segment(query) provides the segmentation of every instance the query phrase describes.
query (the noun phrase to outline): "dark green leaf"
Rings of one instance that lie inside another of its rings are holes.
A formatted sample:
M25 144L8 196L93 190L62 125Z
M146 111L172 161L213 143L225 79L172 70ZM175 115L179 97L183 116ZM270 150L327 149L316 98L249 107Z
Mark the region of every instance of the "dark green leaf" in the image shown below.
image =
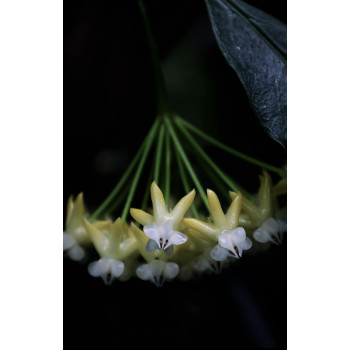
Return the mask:
M214 33L219 46L229 65L235 70L245 89L258 119L271 138L275 140L285 147L286 143L287 105L287 79L286 56L286 25L269 15L239 0L206 0L206 3Z

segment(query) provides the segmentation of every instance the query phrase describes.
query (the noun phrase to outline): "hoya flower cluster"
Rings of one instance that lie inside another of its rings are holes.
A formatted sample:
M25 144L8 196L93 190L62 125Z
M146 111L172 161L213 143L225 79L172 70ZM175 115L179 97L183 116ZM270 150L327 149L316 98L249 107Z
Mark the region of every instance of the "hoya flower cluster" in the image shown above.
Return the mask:
M248 253L270 244L281 244L286 227L286 211L278 206L278 196L286 194L286 170L268 164L229 147L212 137L177 115L172 109L168 98L154 39L142 1L138 1L144 22L154 68L157 94L157 114L154 122L138 151L116 186L102 204L90 216L84 209L82 194L78 195L76 199L70 198L68 202L66 228L64 235L64 252L70 259L88 262L88 272L94 277L101 277L106 284L110 284L116 279L125 281L134 276L146 281L152 282L157 286L162 286L164 282L175 279L188 280L202 274L214 272L219 273L223 267L241 258ZM260 187L256 195L249 194L218 166L197 141L196 136L219 149L264 169L260 182ZM216 193L211 189L204 190L196 171L200 166L203 173L202 175L212 179L213 188L222 192L219 196L229 196L230 202L225 213ZM145 193L140 209L132 208L135 192L140 190ZM179 200L181 194L170 181L174 170L178 176L177 184L182 186L186 195ZM89 261L88 246L96 250L100 258L96 261ZM274 187L267 170L279 175L281 179ZM117 219L112 219L110 215L118 207L119 203L123 203L123 209L116 215ZM138 188L142 176L149 178L146 188ZM150 186L152 209L146 209ZM178 201L173 207L168 206L170 195ZM144 175L144 169L148 159L150 172ZM128 221L129 214L134 221ZM197 195L200 202L196 204ZM157 186L161 183L162 190ZM153 150L153 157L149 157Z
M274 187L270 176L265 170L260 179L260 189L252 201L240 193L230 191L231 203L225 213L215 192L207 189L207 200L211 217L193 218L191 207L196 196L194 189L178 201L174 208L168 208L162 192L154 181L151 185L150 191L153 210L149 212L131 207L130 213L135 222L123 222L120 217L114 221L109 219L101 221L89 219L89 215L84 210L82 194L78 195L75 201L69 197L67 213L66 230L64 234L64 251L72 260L83 260L85 256L85 247L92 245L101 259L88 263L88 273L94 277L101 277L106 284L110 284L116 279L124 281L133 276L152 282L157 286L162 286L164 282L175 279L188 280L204 273L220 272L223 266L230 264L239 259L254 246L258 247L267 244L281 244L286 227L285 212L278 207L277 197L286 193L286 180L282 180Z

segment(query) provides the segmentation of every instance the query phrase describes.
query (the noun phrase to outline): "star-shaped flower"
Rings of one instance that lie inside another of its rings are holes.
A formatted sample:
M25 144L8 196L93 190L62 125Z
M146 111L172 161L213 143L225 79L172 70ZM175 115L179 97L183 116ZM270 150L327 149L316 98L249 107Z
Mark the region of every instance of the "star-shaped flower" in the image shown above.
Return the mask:
M122 275L124 270L124 263L110 258L102 258L97 261L93 262L88 265L88 271L91 276L96 277L101 277L106 285L110 285L114 280Z
M219 261L223 261L230 256L239 259L242 255L243 250L249 250L252 246L252 242L246 235L245 228L239 227L235 229L230 231L224 231L218 238L218 242L219 244L215 246L211 252L211 256L214 260Z
M125 260L137 251L137 243L135 238L129 233L129 229L127 224L122 224L121 220L119 217L114 223L110 223L108 227L103 230L94 223L92 224L85 219L84 220L84 225L96 250L102 259L91 263L88 267L89 273L94 277L101 277L106 284L111 284L114 279L121 276L124 271L124 263L120 260Z
M149 239L146 249L149 253L150 252L156 249L162 249L170 256L173 252L173 245L181 245L187 241L187 236L180 231L183 218L194 200L195 194L195 190L193 190L179 201L173 210L169 211L167 210L163 195L161 191L154 181L151 186L151 197L153 208L153 216L141 210L132 208L130 211L131 216L138 222L144 226L143 230L145 234Z
M245 231L242 227L238 227L242 203L242 195L238 194L231 204L225 216L217 195L213 191L208 189L207 193L209 208L214 222L205 222L194 219L184 219L184 224L188 227L200 233L202 237L212 242L219 243L213 249L210 254L212 259L219 261L225 260L227 256L232 256L236 258L241 258L243 250L247 250L251 248L252 244L251 240L246 235Z
M265 243L270 242L279 245L282 243L283 235L287 230L287 226L284 210L281 210L276 215L276 219L270 217L262 223L260 227L254 231L253 236L255 240L261 243Z
M253 201L250 200L245 197L242 198L242 211L239 218L239 225L247 229L255 229L259 227L269 218L277 218L277 210L278 206L277 197L287 193L287 179L282 179L273 187L270 175L264 170L263 174L260 178L260 185L258 193L256 197ZM230 197L234 200L239 194L234 192L230 192Z
M65 230L63 234L63 249L66 254L73 260L77 261L82 260L85 254L83 247L87 245L91 242L89 236L86 231L83 225L83 220L85 213L84 205L83 200L83 195L81 192L74 201L72 196L69 197L67 205L67 212L66 219Z
M159 260L156 259L146 264L140 265L136 270L136 274L139 278L143 280L147 280L152 282L158 287L162 286L166 280L172 280L178 275L179 271L179 267L176 263Z

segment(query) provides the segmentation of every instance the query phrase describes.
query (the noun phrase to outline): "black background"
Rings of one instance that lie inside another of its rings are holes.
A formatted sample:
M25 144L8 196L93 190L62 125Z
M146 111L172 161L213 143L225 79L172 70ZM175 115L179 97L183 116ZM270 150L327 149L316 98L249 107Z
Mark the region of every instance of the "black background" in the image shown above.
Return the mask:
M247 254L220 275L212 275L188 282L172 282L159 289L148 283L133 279L127 282L117 282L107 288L101 280L90 277L86 270L86 265L64 260L64 349L75 348L121 349L127 347L143 348L156 347L192 348L286 347L286 241L279 247L272 247L266 252L256 255ZM111 191L140 145L155 116L156 104L153 74L142 22L136 1L64 1L64 204L70 194L77 194L82 191L89 211L93 211ZM180 115L227 144L262 160L281 166L286 163L285 150L266 135L255 119L242 86L233 70L229 67L217 46L203 1L159 1L145 1L164 69L171 102ZM259 169L203 144L207 153L229 174L249 190L257 191ZM274 1L248 1L286 23L286 3ZM215 190L209 180L202 178L203 184ZM173 183L176 188L176 171L173 172ZM134 207L141 200L136 195Z

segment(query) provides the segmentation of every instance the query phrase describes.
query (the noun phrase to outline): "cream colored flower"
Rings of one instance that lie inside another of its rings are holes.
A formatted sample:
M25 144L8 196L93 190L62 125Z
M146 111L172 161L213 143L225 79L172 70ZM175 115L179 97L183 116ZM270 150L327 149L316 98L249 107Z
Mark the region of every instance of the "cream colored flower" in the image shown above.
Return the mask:
M160 260L154 260L148 263L140 265L136 270L136 274L140 279L153 282L157 287L161 287L166 280L172 280L178 275L179 271L179 266L175 263L171 262L167 262Z
M96 225L96 223L90 223L84 218L84 226L89 235L94 246L101 258L97 261L93 262L88 266L88 270L91 275L95 277L101 277L106 284L111 284L115 278L122 277L125 268L123 260L128 258L137 251L137 243L135 238L129 233L129 229L127 224L122 224L121 220L119 217L114 223L110 223L101 228L101 225Z
M206 222L192 218L183 220L185 226L198 232L202 238L206 239L214 243L218 243L211 251L210 255L212 259L219 261L223 261L229 256L240 258L242 255L243 250L247 250L251 248L252 244L251 240L246 235L245 231L242 227L238 227L242 203L242 195L238 194L231 204L225 216L217 195L213 191L208 189L207 194L209 207L213 222Z
M63 248L65 253L73 260L77 261L82 260L85 254L83 247L91 242L89 236L86 231L83 225L83 220L85 213L84 205L83 200L83 195L81 192L74 201L72 196L69 197L67 205L67 212L66 219L65 230L63 234Z
M143 228L144 233L149 239L146 247L146 251L151 252L157 249L163 250L170 256L173 252L173 245L181 245L187 241L187 236L180 231L183 218L194 200L195 194L195 190L193 190L179 201L173 210L169 211L167 210L163 195L161 191L154 181L151 186L151 196L153 207L153 216L141 210L132 208L130 211L131 216L144 227Z
M275 197L273 191L272 183L270 175L265 171L263 171L263 174L260 178L260 187L255 202L249 200L245 197L242 197L242 212L239 219L239 225L247 229L254 229L260 226L265 220L273 215L275 203ZM233 201L235 199L242 194L239 194L234 192L230 192L230 196Z

